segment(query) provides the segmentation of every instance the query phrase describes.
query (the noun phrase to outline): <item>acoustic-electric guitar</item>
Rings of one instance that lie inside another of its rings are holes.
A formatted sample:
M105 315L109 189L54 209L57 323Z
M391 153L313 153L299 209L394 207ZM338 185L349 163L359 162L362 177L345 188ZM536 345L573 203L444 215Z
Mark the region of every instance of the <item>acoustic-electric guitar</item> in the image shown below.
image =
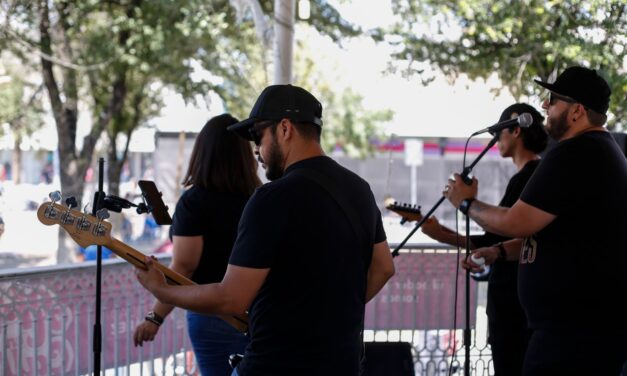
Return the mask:
M43 204L38 208L37 215L40 222L49 226L58 224L67 232L74 241L82 247L93 245L99 245L107 247L117 255L136 267L146 269L145 260L146 255L130 246L112 237L111 232L112 225L105 220L110 216L105 208L97 212L96 217L61 205L52 201ZM169 284L176 285L192 285L196 283L155 260L153 265L164 274ZM246 314L230 316L218 316L241 332L248 332L248 318Z

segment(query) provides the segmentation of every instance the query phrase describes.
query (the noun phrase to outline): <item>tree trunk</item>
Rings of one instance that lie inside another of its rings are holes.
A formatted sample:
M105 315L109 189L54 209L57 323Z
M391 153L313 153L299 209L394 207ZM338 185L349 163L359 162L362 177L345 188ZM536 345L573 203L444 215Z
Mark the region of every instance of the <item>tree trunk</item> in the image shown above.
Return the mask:
M294 40L295 1L296 0L275 0L274 5L274 13L275 17L274 28L275 39L274 46L274 73L273 84L291 84L293 79L292 74L293 46Z
M15 140L12 155L12 165L11 169L12 179L15 185L21 184L22 180L21 178L22 160L22 152L20 148L21 136L15 134Z
M38 4L40 16L39 30L40 34L40 47L44 55L40 59L44 83L47 91L56 125L58 140L58 145L60 161L60 177L62 193L65 197L74 196L80 204L82 198L84 170L80 171L75 150L75 140L77 115L71 107L67 107L63 101L53 69L53 63L45 55L53 56L52 41L50 35L51 23L50 25L48 2L44 0L40 0ZM75 244L70 247L70 238L64 230L59 228L59 246L57 252L57 263L66 263L75 261Z
M107 154L109 159L105 162L108 187L107 195L111 195L120 197L120 173L124 162L117 159L116 148L110 146ZM121 231L123 211L128 210L133 210L131 209L123 209L121 213L114 212L110 212L111 216L107 221L112 225L111 236L118 239L122 239L122 235ZM111 141L112 146L116 141Z
M114 148L109 148L110 152L108 154L108 160L106 164L107 168L106 167L107 174L108 190L107 194L118 196L120 196L120 177L122 168L124 161L116 159L115 152L110 151Z

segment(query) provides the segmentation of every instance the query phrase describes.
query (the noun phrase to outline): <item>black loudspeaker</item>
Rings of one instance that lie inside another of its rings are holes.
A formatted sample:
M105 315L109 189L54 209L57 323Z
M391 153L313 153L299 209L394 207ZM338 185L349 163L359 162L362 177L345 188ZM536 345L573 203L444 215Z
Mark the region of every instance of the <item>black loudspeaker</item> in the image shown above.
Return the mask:
M363 376L415 376L411 344L406 342L365 342L365 360Z

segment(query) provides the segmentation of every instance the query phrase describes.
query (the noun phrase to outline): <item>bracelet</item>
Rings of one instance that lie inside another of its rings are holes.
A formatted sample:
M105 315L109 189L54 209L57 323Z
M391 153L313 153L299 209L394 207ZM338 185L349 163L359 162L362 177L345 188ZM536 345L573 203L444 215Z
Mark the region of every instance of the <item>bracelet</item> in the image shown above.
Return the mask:
M506 260L507 258L507 252L502 242L500 242L496 244L496 246L499 250L499 256L498 258Z
M158 326L159 326L163 323L164 319L165 318L163 318L153 311L151 311L145 316L145 320L150 322Z
M459 206L459 211L463 213L461 214L467 215L471 205L475 200L475 198L469 198L462 200Z

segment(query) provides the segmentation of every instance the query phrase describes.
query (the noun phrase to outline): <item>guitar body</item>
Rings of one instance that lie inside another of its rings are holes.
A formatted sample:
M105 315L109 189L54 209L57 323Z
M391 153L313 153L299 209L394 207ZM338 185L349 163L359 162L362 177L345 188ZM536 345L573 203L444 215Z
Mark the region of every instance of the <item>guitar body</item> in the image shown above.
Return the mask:
M74 241L82 247L86 247L90 245L99 245L107 247L117 255L136 267L145 269L145 254L111 236L111 224L88 214L64 207L58 204L51 202L40 205L37 215L40 222L49 226L58 224L71 236ZM195 285L195 282L162 264L157 261L152 264L164 274L169 284L176 285ZM248 316L244 315L229 316L217 315L222 319L240 331L245 333L248 329Z

